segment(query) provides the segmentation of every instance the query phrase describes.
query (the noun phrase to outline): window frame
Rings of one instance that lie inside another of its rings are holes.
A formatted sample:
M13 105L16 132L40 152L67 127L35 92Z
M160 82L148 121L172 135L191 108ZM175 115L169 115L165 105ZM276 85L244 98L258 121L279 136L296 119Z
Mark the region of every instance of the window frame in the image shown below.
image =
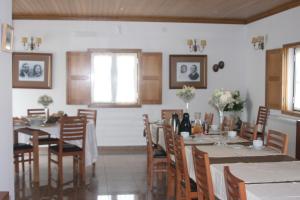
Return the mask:
M140 92L141 84L141 72L142 68L141 57L141 53L142 53L141 49L88 49L88 53L89 52L92 54L90 55L97 53L136 53L137 55L137 91L138 95L137 102L135 103L95 103L91 102L91 103L89 106L89 107L94 108L100 108L98 107L107 108L130 108L141 107L141 90ZM91 99L93 99L92 96L93 95L92 90L92 86L94 83L92 78L91 83L91 89L90 87L91 93ZM91 56L91 64L92 62L93 56ZM91 78L93 75L94 74L91 74ZM91 69L91 73L93 73L92 71Z
M294 42L296 43L291 43L283 45L283 68L282 75L283 73L282 79L283 77L282 88L282 92L283 98L281 111L284 115L285 114L293 116L300 117L300 111L296 110L294 110L294 102L291 108L289 108L289 104L290 100L289 101L288 86L289 88L288 82L289 68L288 64L289 58L289 49L294 48L299 48L300 46L300 42ZM292 99L294 96L294 80L295 72L294 67L295 69L295 65L294 63L293 70L293 84Z

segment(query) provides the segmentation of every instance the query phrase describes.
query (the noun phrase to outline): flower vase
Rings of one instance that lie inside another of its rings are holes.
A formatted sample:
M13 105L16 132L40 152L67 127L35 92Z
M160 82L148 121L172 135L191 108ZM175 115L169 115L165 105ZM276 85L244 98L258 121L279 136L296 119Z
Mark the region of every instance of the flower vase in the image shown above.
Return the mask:
M219 114L220 126L221 127L223 122L224 116L224 111L223 110L219 110Z
M46 106L44 106L45 116L45 124L48 120L49 116L49 108Z
M187 113L189 113L189 102L186 102L186 106L185 111Z

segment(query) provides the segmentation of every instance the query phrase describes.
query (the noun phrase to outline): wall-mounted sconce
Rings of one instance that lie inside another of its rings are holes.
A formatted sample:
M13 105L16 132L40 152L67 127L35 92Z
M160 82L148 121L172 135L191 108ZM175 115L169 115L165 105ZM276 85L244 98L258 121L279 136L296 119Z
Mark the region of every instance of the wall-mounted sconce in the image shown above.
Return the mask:
M21 41L23 45L25 50L30 50L32 51L38 49L42 42L42 38L40 37L32 37L33 36L31 36L28 41L28 37L22 37Z
M188 39L187 42L187 44L189 47L190 52L198 52L196 51L202 52L205 48L207 44L206 40L200 40L192 39Z
M263 50L264 48L264 44L265 40L264 36L256 36L258 37L253 37L251 43L253 44L254 48L254 49L259 50Z

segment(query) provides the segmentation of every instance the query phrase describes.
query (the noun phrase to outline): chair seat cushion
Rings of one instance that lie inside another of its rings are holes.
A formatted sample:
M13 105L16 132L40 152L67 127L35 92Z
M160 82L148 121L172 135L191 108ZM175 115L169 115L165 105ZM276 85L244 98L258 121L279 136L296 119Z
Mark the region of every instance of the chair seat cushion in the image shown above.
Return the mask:
M50 143L57 142L60 140L58 138L54 138L50 137L51 138L45 137L47 138L40 138L38 139L39 143Z
M153 152L153 157L157 158L161 158L166 157L166 152L162 149L155 149Z
M63 152L69 152L82 151L82 148L81 148L77 146L72 144L64 143L63 146ZM53 145L55 146L51 146L49 147L51 151L58 152L59 150L59 145Z
M14 143L13 149L14 147L14 151L19 150L31 149L34 147L32 145L24 143L16 143L15 145Z

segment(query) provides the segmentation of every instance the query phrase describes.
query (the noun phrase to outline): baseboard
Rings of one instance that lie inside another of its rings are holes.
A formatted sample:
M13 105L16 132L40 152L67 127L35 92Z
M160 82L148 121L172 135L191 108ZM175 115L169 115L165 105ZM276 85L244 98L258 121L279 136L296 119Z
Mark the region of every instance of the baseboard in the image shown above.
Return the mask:
M146 151L146 146L99 146L98 149L99 154L104 154L121 153L145 153Z

